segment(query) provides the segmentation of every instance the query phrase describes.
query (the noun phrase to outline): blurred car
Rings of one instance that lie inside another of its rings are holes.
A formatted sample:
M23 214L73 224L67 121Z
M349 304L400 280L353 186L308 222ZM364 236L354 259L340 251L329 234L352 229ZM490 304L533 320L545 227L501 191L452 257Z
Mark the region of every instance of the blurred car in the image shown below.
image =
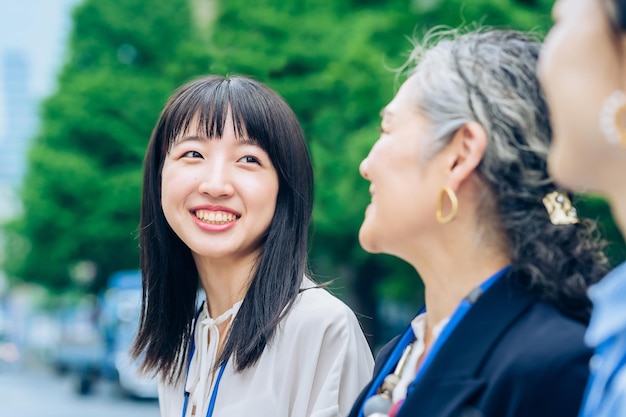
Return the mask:
M53 366L61 374L68 374L76 379L76 391L82 395L91 394L94 383L102 379L115 383L123 394L138 398L153 399L158 398L157 379L141 375L138 371L139 364L131 359L130 350L138 328L141 304L141 273L136 270L123 270L115 273L110 277L106 288L95 304L83 303L62 311L60 315L61 329L61 337L53 358Z
M116 368L118 372L118 379L119 387L123 393L136 398L147 399L157 399L158 395L156 378L141 374L139 371L139 362L132 359L128 352L118 352L115 361Z
M16 363L20 358L20 352L16 344L10 340L6 334L0 333L0 369L6 366Z
M9 322L8 315L3 304L0 303L0 370L5 367L15 363L20 359L20 352L16 344L13 342L9 336Z
M111 364L119 387L122 392L133 397L148 399L154 399L158 397L156 377L149 377L139 373L139 362L131 359L130 350L138 329L140 313L142 292L141 287L141 275L139 271L119 271L111 277L103 301L102 325L104 329L107 351L107 362Z
M58 374L72 376L76 381L76 389L79 394L84 395L91 393L93 383L100 377L106 352L103 338L98 328L96 308L92 300L85 298L75 305L66 306L60 309L57 314L60 327L60 336L56 346L51 356L52 366Z

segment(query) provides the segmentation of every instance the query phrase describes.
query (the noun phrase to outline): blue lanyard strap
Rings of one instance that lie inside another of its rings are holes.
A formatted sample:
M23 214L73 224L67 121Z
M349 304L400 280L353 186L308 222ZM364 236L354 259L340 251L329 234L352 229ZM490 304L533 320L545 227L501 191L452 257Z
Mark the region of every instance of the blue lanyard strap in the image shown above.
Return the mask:
M206 417L212 417L216 401L220 382L226 366L227 361L222 364L219 370L212 393L209 405L207 412ZM182 417L185 417L187 409L189 397L189 392L185 391L184 398L184 402L183 406Z
M212 417L217 397L220 382L228 361L225 361L221 366L218 373L212 393L210 400L209 405L207 412L206 417ZM187 367L187 371L185 379L185 389L187 382L191 361L195 351L195 326L201 309L199 309L195 316L194 323L192 327L192 339L188 361ZM185 390L184 393L184 400L182 413L182 417L185 417L187 410L190 393Z
M496 281L511 269L510 265L501 269L490 277L463 299L438 337L429 351L424 353L426 356L421 367L420 367L414 380L409 386L407 390L407 398L416 384L428 368L438 352L463 318L481 294L488 290ZM386 376L391 373L408 345L414 341L415 335L411 326L409 326L402 335L396 346L371 385L362 403L358 417L364 417L363 408L367 399L376 394L377 390L382 384ZM418 315L426 311L425 306L419 311Z

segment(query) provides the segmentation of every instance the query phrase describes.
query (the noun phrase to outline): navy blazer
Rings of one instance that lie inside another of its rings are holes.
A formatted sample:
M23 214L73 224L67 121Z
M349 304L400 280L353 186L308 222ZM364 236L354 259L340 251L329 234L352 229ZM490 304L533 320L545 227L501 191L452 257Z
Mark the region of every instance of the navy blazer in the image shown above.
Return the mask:
M577 417L589 373L588 363L592 352L582 341L587 324L563 314L549 303L542 301L514 281L514 275L509 273L498 281L481 296L450 335L430 364L398 413L397 417L417 416L422 417ZM381 350L376 360L374 377L378 374L398 341L397 337ZM371 381L357 399L348 417L357 417L365 396L370 387Z

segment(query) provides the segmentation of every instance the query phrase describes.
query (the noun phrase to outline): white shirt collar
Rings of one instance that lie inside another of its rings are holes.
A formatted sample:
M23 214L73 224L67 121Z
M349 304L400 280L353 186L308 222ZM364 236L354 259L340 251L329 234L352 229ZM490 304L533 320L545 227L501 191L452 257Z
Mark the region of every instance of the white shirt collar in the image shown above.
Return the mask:
M196 416L204 415L205 409L208 405L211 387L213 386L214 376L213 368L217 360L217 353L220 336L218 326L229 319L234 319L241 305L243 300L239 300L230 309L214 319L210 317L208 309L207 302L205 302L196 322L194 336L195 350L190 364L186 383L185 390L190 393L188 410L192 410L195 404L196 409Z
M395 403L400 400L406 398L408 386L413 382L417 372L417 364L424 353L425 348L424 339L426 328L426 315L423 313L415 317L411 322L411 326L415 336L415 340L410 353L404 365L400 379L393 391L392 396L392 402ZM434 326L432 330L433 342L436 340L448 322L450 318L446 317Z

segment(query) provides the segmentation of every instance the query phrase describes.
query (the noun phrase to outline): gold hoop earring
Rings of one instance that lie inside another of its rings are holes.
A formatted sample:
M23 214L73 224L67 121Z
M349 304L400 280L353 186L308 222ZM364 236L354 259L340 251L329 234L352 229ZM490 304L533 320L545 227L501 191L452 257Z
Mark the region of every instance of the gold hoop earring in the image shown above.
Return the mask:
M600 128L606 140L613 145L619 145L626 148L626 96L622 90L616 90L604 101L600 113Z
M438 222L442 224L446 224L453 220L456 216L458 211L458 201L455 193L450 187L446 186L440 191L436 213L436 217ZM444 197L447 195L451 203L451 211L448 215L444 217L443 212L443 207Z
M576 210L566 193L558 191L553 191L545 196L543 199L543 203L548 213L551 223L555 225L565 225L578 223L579 221Z

